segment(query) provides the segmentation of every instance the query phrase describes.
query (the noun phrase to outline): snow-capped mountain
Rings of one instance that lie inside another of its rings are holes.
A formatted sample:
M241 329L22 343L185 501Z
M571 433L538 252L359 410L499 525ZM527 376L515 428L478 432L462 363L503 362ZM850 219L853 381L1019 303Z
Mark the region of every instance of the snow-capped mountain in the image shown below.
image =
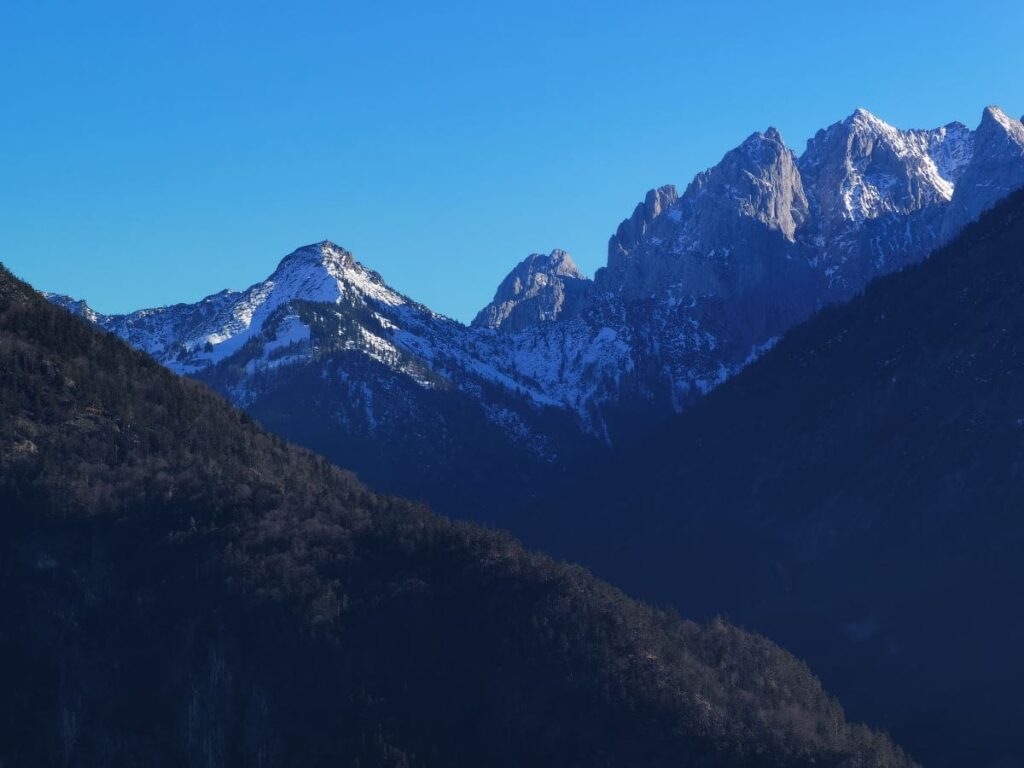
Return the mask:
M1024 180L1024 125L991 106L974 132L958 122L933 130L899 130L862 109L816 134L798 157L774 128L753 134L679 193L671 185L652 190L610 239L607 264L589 281L564 251L532 255L514 268L470 327L442 316L390 288L381 277L330 241L304 247L285 257L270 278L243 291L223 291L199 302L112 316L97 315L83 301L50 297L137 346L177 372L205 380L274 429L352 467L383 489L426 498L447 511L471 514L480 496L516 486L519 495L537 474L635 436L725 380L826 303L848 299L875 277L918 261Z
M389 288L378 274L355 262L351 254L329 242L302 247L286 257L268 279L243 291L226 290L208 297L197 303L141 310L125 315L113 316L100 315L83 306L69 308L88 315L93 322L125 339L180 374L194 374L226 359L267 330L268 321L273 321L276 339L264 349L267 354L309 338L309 330L294 313L283 312L295 300L326 304L365 303L370 300L382 308L411 307L428 317L433 314ZM376 339L366 337L367 349L378 349L384 346ZM66 303L62 296L54 299Z
M328 241L303 247L286 256L268 279L241 291L223 291L197 302L110 316L96 313L83 302L59 296L48 297L133 344L176 372L203 380L258 417L269 428L314 448L382 488L450 508L470 503L482 488L474 484L472 465L500 468L508 481L525 487L527 479L555 470L554 460L589 450L592 440L582 436L577 419L557 397L520 370L521 359L511 338L485 328L470 328L436 313L388 287L380 275L357 262L349 252ZM567 254L557 260L563 272L571 262ZM480 482L492 483L493 469Z

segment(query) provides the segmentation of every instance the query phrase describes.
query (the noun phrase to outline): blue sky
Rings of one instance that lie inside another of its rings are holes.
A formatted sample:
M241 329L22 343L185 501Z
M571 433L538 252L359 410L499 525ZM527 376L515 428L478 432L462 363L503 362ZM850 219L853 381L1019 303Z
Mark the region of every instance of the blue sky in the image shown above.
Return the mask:
M438 2L372 4L343 2L52 2L0 3L0 260L38 287L85 297L99 310L110 312L195 299L225 287L242 288L267 276L282 256L302 244L328 238L344 245L398 288L436 309L466 321L486 302L509 267L532 251L567 248L589 274L604 263L607 238L651 186L685 183L753 131L774 125L798 152L813 131L863 106L900 127L932 127L958 118L974 127L985 104L998 103L1016 117L1024 113L1024 3L1014 2L726 2Z

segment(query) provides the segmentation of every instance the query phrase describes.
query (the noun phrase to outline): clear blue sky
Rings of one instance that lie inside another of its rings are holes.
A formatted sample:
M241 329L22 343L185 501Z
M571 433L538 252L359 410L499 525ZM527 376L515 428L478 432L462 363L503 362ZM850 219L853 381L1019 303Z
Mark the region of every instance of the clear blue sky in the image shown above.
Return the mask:
M607 238L650 187L671 182L681 186L754 130L775 125L798 152L813 131L863 106L900 127L929 127L958 119L975 126L984 105L997 102L1016 117L1024 113L1024 2L706 2L360 2L55 2L0 3L0 259L39 287L86 297L98 310L111 312L198 298L226 287L240 288L267 276L282 256L297 246L326 238L344 245L403 292L460 319L470 319L511 266L530 252L565 247L589 274L604 263Z

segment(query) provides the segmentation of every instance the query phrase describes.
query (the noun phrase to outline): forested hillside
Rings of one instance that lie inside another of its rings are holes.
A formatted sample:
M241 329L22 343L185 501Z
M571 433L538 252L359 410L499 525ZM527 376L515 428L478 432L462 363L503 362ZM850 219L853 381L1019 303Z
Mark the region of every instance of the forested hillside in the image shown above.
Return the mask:
M841 710L802 664L769 642L717 621L704 627L640 605L580 569L528 552L508 537L434 516L421 507L371 493L350 475L257 429L250 420L199 384L180 379L123 343L50 304L0 269L0 762L6 765L603 766L902 766L910 763L886 738L845 722Z

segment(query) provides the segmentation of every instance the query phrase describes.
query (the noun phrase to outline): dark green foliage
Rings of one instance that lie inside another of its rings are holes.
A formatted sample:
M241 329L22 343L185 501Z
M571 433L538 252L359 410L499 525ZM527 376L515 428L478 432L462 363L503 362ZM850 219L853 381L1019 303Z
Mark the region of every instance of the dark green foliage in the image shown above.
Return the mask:
M725 611L732 620L772 636L810 662L853 714L889 731L927 765L1024 765L1017 727L1024 719L1023 611L1024 581L1024 192L1016 194L919 266L878 281L847 306L832 307L786 336L771 353L714 392L658 436L575 487L537 515L526 538L587 564L599 575L646 599L678 605L695 618Z
M0 268L0 762L8 765L599 766L723 765L780 766L903 766L909 762L885 737L845 724L841 711L802 664L767 641L717 621L703 627L639 605L583 571L528 552L509 537L439 518L412 504L371 494L352 476L263 432L201 385L178 379L142 355L46 303Z

